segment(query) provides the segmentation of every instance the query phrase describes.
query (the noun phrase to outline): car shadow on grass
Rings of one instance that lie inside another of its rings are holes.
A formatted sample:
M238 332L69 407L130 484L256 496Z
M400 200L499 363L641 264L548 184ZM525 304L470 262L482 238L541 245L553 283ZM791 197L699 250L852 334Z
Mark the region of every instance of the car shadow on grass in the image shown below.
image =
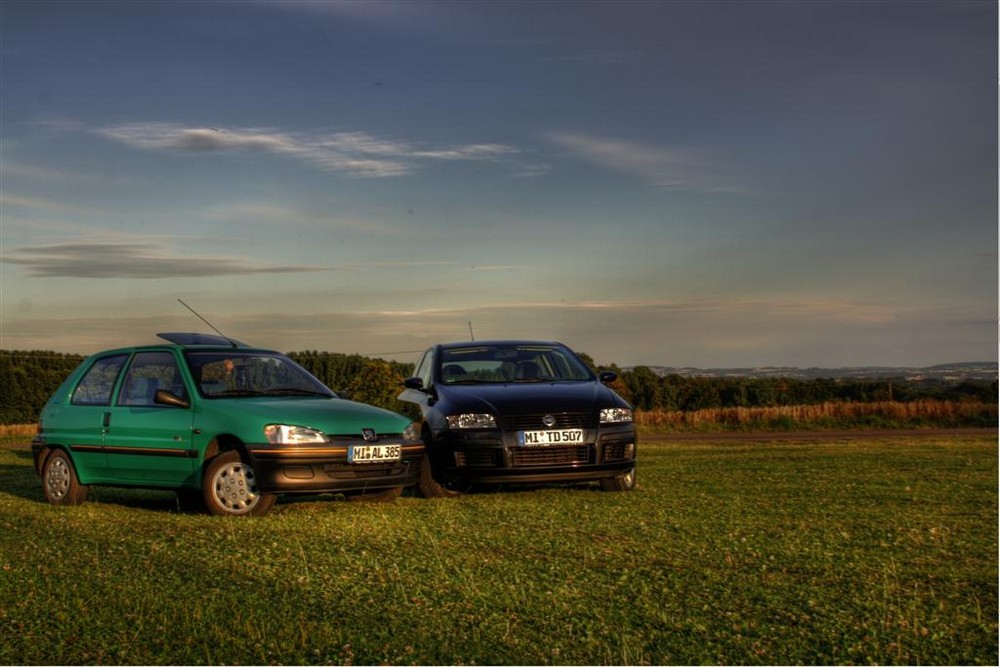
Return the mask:
M531 493L555 490L561 490L583 492L601 492L599 484L588 482L576 482L572 483L556 484L552 483L487 485L483 484L474 485L465 492L469 495Z
M197 514L199 511L182 507L175 493L171 491L166 491L95 486L90 486L86 503L111 505L151 511L190 514Z
M197 513L180 507L176 494L171 491L165 491L95 486L89 486L86 504L96 503L156 511L164 511L188 513ZM47 504L42 489L41 479L35 472L30 451L12 451L19 462L12 465L0 465L0 486L5 494L40 504ZM24 465L23 460L27 460L28 466Z
M19 461L14 464L0 464L0 488L6 494L34 501L44 502L40 480L39 476L35 473L31 451L7 450Z

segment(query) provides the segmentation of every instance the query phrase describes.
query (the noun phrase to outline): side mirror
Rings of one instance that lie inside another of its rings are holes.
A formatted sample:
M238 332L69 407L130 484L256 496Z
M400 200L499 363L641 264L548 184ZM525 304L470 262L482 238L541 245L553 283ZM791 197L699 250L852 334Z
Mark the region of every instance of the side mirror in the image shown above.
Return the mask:
M403 387L410 389L423 390L423 383L421 378L417 377L406 378L403 382Z
M613 371L603 371L599 373L599 378L600 382L606 385L612 383L616 381L618 377L617 373Z
M154 403L164 405L182 408L186 408L190 407L190 403L186 400L166 390L160 389L154 393Z

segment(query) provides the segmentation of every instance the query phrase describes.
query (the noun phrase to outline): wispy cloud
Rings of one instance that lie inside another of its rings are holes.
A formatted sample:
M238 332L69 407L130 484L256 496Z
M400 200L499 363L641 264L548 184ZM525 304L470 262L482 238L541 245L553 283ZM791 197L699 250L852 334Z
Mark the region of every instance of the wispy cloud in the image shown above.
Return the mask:
M674 314L681 317L730 318L777 319L792 321L834 321L859 325L882 324L908 315L909 311L901 308L890 308L883 304L865 303L839 299L787 298L722 298L691 300L641 299L578 301L533 301L503 302L474 308L478 312L501 311L575 311L582 314L603 312L618 318L655 314ZM434 315L470 312L468 308L428 308L420 310L407 309L398 313L383 314ZM517 267L495 267L501 269Z
M405 141L379 138L364 132L344 132L329 134L297 134L268 129L244 128L188 127L162 122L120 124L96 130L97 134L139 149L201 153L224 152L261 152L287 156L309 162L324 170L362 177L387 177L400 176L415 172L429 161L495 161L520 153L518 148L496 143L489 143L436 147L422 146Z
M951 334L961 321L979 322L975 328L986 340L995 340L996 327L980 310L960 307L946 310L833 300L789 299L640 300L576 302L511 302L490 306L357 308L357 303L323 310L289 307L291 300L277 308L273 299L263 306L256 295L225 295L225 306L209 306L222 329L254 344L281 350L325 349L399 358L414 362L419 352L436 342L466 338L470 321L478 338L530 337L562 340L573 348L588 353L602 363L660 363L669 340L667 363L677 366L725 367L753 365L897 365L942 362L938 357L925 358L919 339L910 340L905 332L918 331L933 339ZM169 311L151 316L139 311L118 317L60 317L38 309L9 318L2 333L6 349L30 349L43 340L48 348L84 353L150 339L153 332L192 326L186 313ZM846 338L861 339L868 351L860 355L843 344ZM662 331L663 338L640 339L637 331Z
M629 62L635 60L635 54L630 52L622 51L606 51L602 52L596 52L572 54L564 54L546 59L555 62L562 62L579 63L587 65L601 65L624 64Z
M20 196L7 193L2 193L0 196L0 206L7 207L41 210L57 211L62 212L76 210L74 207L61 202L48 199L42 199Z
M654 146L604 137L562 132L552 132L545 135L548 140L577 157L601 167L632 175L659 188L735 194L746 194L745 189L725 182L715 174L713 164L699 151L691 148Z
M398 236L406 233L405 229L380 222L345 216L335 216L325 212L321 212L290 206L260 202L244 202L237 204L217 206L206 211L206 217L213 220L248 222L255 222L267 225L280 225L284 228L293 225L298 227L356 232L374 236Z
M35 277L110 278L156 279L161 278L203 277L263 273L283 273L330 270L326 267L292 266L269 266L232 257L193 257L176 254L156 242L81 242L21 247L10 250L0 260L4 263L26 267L28 275Z
M0 171L4 178L14 178L51 183L99 183L104 182L105 178L97 174L47 167L40 167L32 165L14 163L10 160L4 160L0 166ZM116 177L117 182L121 183L121 177Z

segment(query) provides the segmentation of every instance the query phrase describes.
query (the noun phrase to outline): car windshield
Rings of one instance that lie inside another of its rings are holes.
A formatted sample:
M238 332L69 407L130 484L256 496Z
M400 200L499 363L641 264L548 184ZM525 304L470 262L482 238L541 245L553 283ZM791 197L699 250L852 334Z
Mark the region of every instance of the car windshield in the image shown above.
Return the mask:
M445 385L464 384L483 384L525 382L585 381L593 380L594 376L584 363L567 348L560 346L534 344L502 345L484 344L442 349L439 361L439 381Z
M332 397L336 395L304 369L285 356L277 353L233 349L224 351L190 351L185 354L189 368L201 394L207 398L269 396L313 396Z

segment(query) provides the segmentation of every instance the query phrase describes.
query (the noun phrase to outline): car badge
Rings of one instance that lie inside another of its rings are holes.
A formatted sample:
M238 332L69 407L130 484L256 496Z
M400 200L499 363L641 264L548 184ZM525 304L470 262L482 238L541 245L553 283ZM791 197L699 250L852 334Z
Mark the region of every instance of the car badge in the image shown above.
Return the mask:
M543 425L550 428L556 425L556 418L552 415L548 414L542 417L542 421Z
M375 430L370 428L363 428L362 433L363 439L367 442L373 442L377 440L377 436Z

